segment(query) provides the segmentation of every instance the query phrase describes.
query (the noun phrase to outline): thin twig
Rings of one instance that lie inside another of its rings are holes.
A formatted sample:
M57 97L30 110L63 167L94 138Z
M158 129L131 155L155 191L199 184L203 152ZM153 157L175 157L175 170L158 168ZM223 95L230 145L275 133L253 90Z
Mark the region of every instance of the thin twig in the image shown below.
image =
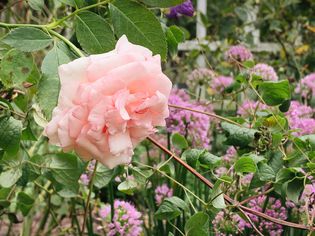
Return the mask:
M242 126L238 123L232 120L225 117L220 116L216 114L207 112L194 109L186 107L176 105L172 104L169 104L169 107L180 109L186 110L202 114L219 119L227 122L241 127Z
M82 228L82 234L84 234L85 227L87 216L88 210L89 212L89 207L91 195L93 187L94 179L95 176L98 163L98 161L96 161L89 185L89 191L87 201L85 207L83 223Z

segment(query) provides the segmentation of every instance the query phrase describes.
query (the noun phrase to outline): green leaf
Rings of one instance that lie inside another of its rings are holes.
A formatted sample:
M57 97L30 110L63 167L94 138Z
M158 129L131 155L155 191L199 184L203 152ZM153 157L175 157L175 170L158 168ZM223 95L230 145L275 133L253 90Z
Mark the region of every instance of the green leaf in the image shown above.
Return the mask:
M241 147L245 147L249 145L253 144L259 134L258 130L246 128L244 127L240 127L236 125L225 122L221 123L222 128L226 131L227 135L227 139L226 143L229 145L232 145Z
M134 167L132 168L133 172L132 172L136 182L140 185L145 185L147 181L147 179L151 177L153 175L153 171L150 169L141 169L137 167Z
M155 54L160 54L162 59L166 59L167 51L167 47L165 35L162 29L161 25L159 21L152 12L140 4L133 1L117 0L109 4L111 18L113 23L115 34L119 37L125 34L130 42L141 45L151 50Z
M97 167L97 168L94 179L94 186L96 186L98 188L102 188L108 185L109 183L112 179L114 175L115 169L110 169L100 164Z
M69 63L73 58L71 58L71 52L63 42L57 42L59 43L55 44L53 48L48 52L43 60L41 67L41 69L42 73L48 76L53 76L58 77L58 68L60 65Z
M19 179L22 175L22 170L19 168L14 168L10 169L1 173L0 176L0 185L5 188L9 188L13 186Z
M291 181L290 180L287 184L286 192L288 199L293 201L293 202L297 203L299 202L299 198L304 188L304 183L303 179L300 179L296 178Z
M234 166L235 172L240 173L252 173L256 172L256 165L252 158L248 157L241 157L241 158L237 160Z
M258 88L264 101L265 101L267 105L272 106L280 105L281 104L287 100L291 98L290 88L288 80L283 80L278 82L270 81L265 81L261 83L260 84Z
M1 126L0 133L0 148L4 149L7 152L13 155L18 151L21 136L22 128L22 122L13 118L13 117L5 117L0 119L0 128Z
M6 53L3 58L0 65L1 68L0 71L1 82L7 87L18 85L27 80L27 79L31 73L33 68L33 59L31 54L27 54L20 51L16 49L12 49Z
M259 163L258 166L258 176L261 181L266 181L273 180L275 177L275 173L273 169L268 164L264 163Z
M221 180L217 180L216 183L215 183L210 196L212 206L218 209L222 209L226 207L225 201L224 199L224 195L221 189L221 185L222 181Z
M118 185L118 190L124 193L129 195L133 195L133 194L137 187L138 186L136 181L131 179L128 179L124 181Z
M58 43L48 52L43 61L41 68L43 74L44 74L39 83L38 87L38 91L36 95L37 101L40 107L47 119L51 119L51 113L53 109L57 104L58 100L60 83L58 73L58 67L63 64L65 64L71 61L71 59L67 53L66 48L62 43Z
M44 0L28 0L28 2L31 8L37 11L41 11L44 6L45 5Z
M84 11L76 15L75 22L76 35L79 42L83 49L90 54L103 53L114 49L116 41L112 30L109 24L100 16L92 12L88 11Z
M189 211L189 208L186 202L179 198L175 196L169 198L165 198L164 200L158 209L155 213L155 218L163 220L161 219L171 220L175 218L180 215L182 211Z
M21 137L22 141L23 140L37 141L37 139L32 130L30 125L29 123L25 129L23 129Z
M185 235L190 236L197 236L195 235L202 236L206 236L208 235L209 221L209 215L203 212L198 212L192 216L186 223L185 226Z
M78 181L80 177L84 170L84 165L82 161L76 156L72 154L60 153L58 154L54 154L48 155L42 158L47 158L46 167L50 172L52 175L53 179L62 185L71 187L78 184Z
M243 66L246 68L251 68L255 66L255 62L251 60L250 60L243 62Z
M166 32L166 36L168 47L168 49L171 55L176 55L177 53L178 44L181 42L183 42L185 39L185 33L178 27L174 25L167 28Z
M221 158L206 151L207 152L204 152L200 155L199 160L200 166L204 167L205 168L212 169L219 165L221 162Z
M282 112L287 112L289 109L291 104L291 100L286 100L279 106L279 110Z
M171 137L171 141L172 145L173 145L180 150L188 148L188 144L184 136L183 136L178 133L173 133Z
M204 151L205 150L194 149L190 149L183 152L185 153L182 154L182 158L191 166L195 168L197 166L197 162Z
M23 216L27 216L29 212L33 206L34 202L34 199L32 198L27 194L23 192L19 192L17 196L17 204L18 210L19 208L23 215Z
M44 48L48 46L53 40L50 36L39 29L31 27L20 27L22 28L17 28L13 30L2 39L3 42L13 47L25 52L30 52L39 50Z
M178 5L186 1L187 0L140 0L140 1L149 6L153 7L166 8Z

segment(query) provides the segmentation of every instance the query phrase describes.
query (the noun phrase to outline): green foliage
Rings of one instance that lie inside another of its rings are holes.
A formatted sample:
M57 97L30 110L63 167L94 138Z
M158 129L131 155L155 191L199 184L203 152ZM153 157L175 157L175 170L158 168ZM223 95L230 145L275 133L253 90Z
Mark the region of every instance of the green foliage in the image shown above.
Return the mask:
M180 150L188 148L188 143L184 136L183 136L178 133L174 133L173 135L172 133L171 139L172 145L173 145Z
M119 37L125 34L132 43L139 44L148 48L155 54L160 54L162 59L166 59L167 50L167 46L166 42L165 35L158 20L153 13L141 5L132 1L116 0L109 4L111 19L113 23L114 29L115 34Z
M22 212L23 216L27 216L29 212L33 206L34 202L35 202L33 198L32 198L27 194L24 192L19 192L17 196L17 205L18 209Z
M195 149L190 149L188 150L187 150L183 153L182 158L186 160L187 163L191 166L195 168L202 167L208 169L212 169L220 164L221 160L221 158L210 153L205 150Z
M31 8L37 11L41 11L44 6L45 5L44 0L28 0L28 2Z
M163 219L170 220L174 219L179 216L182 212L189 211L189 208L186 202L179 198L175 196L174 197L166 198L164 200L155 213L155 218L158 219Z
M211 199L210 202L212 206L218 209L221 209L226 207L226 206L224 198L224 194L221 189L221 185L223 182L222 180L218 179L214 185L214 186L211 193L210 198Z
M19 50L26 52L30 52L39 50L44 48L51 44L53 40L49 35L38 29L30 27L21 27L23 28L18 28L11 31L2 41L7 44Z
M110 25L100 16L92 12L88 11L83 11L76 15L75 26L76 35L79 42L82 47L86 52L90 54L94 54L103 53L108 51L114 49L116 41L112 30Z
M249 145L253 145L258 135L258 130L246 128L244 127L240 127L236 125L225 122L221 123L222 128L226 131L227 135L227 139L226 143L229 145L233 145L243 147L245 147Z
M31 73L33 68L33 59L31 54L27 54L20 51L16 49L12 49L5 54L1 61L0 67L1 67L0 73L0 77L3 84L7 87L18 85L20 85L27 80Z
M189 218L185 225L185 232L187 236L196 236L194 235L203 236L207 236L208 234L209 220L210 222L209 218L208 214L207 214L203 212L198 212Z
M138 186L136 181L131 179L128 179L119 184L117 189L122 192L129 195L133 195L133 194L137 187Z
M98 165L96 171L96 173L94 179L94 186L98 188L102 188L108 185L108 183L112 180L115 175L115 169L110 169L102 165Z
M177 53L178 44L185 41L185 34L182 29L181 29L175 25L173 25L166 29L166 37L169 53L173 56L175 56Z
M237 173L242 173L240 174L247 173L251 173L256 172L257 167L253 159L249 157L244 156L237 160L234 166L234 168Z
M259 86L259 91L261 94L263 99L266 103L267 105L272 106L280 105L283 103L287 103L287 100L291 98L290 88L288 80L284 80L278 82L268 81L262 82Z
M51 113L53 109L57 104L59 93L60 84L59 80L58 71L58 66L67 63L71 61L67 47L62 43L57 43L47 54L44 59L41 68L43 75L39 83L37 97L37 101L45 116L49 119L51 118Z
M13 118L14 117L3 117L5 118L0 118L0 128L1 126L0 133L0 148L13 155L17 152L19 148L21 135L22 131L22 122Z

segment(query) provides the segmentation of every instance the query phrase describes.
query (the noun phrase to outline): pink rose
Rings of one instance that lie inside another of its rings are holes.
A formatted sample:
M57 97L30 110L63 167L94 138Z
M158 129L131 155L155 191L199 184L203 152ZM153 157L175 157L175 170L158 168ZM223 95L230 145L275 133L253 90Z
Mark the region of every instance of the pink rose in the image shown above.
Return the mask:
M49 138L51 143L60 146L65 152L73 150L85 160L96 159L110 168L123 163L130 163L134 147L148 136L156 131L155 126L165 126L165 118L169 116L168 99L172 85L167 76L163 74L159 55L153 56L151 51L141 46L130 43L126 36L122 36L118 41L114 50L107 53L81 58L59 67L59 75L61 83L58 105L53 111L53 116L45 130L46 134Z

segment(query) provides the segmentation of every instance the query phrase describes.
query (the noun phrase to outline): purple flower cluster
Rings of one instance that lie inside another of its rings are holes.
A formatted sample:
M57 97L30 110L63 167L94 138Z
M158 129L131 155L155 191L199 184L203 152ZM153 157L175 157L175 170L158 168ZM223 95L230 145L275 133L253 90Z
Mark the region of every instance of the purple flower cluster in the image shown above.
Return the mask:
M186 82L189 87L195 87L198 85L207 85L210 83L211 79L215 77L215 73L211 70L206 68L200 68L193 70L189 76Z
M169 188L167 184L163 184L158 186L157 187L155 190L155 200L158 206L159 205L163 202L163 201L165 198L172 197L173 195L173 189Z
M194 13L194 8L191 0L188 0L183 3L174 7L173 6L170 10L170 13L168 14L167 15L168 18L177 18L181 16L182 15L184 15L192 17Z
M286 114L287 117L289 122L290 128L298 131L294 132L293 131L293 135L300 136L300 135L313 134L315 131L315 119L313 118L312 117L314 113L314 109L308 106L302 104L297 101L292 101L291 104L289 111Z
M142 229L141 224L142 226L143 221L141 220L142 214L136 209L134 205L128 202L121 200L116 199L114 202L114 214L112 223L110 220L111 207L108 205L103 206L99 211L99 216L105 221L103 222L109 226L104 230L108 230L107 235L110 236L120 235L123 236L137 236L141 235Z
M300 93L302 97L308 98L307 97L310 95L315 96L315 73L312 73L303 78L297 86L295 90L296 93Z
M170 116L166 119L167 131L171 133L179 133L187 138L194 146L199 147L209 148L210 141L209 132L210 124L210 120L209 116L181 109L170 108ZM210 107L205 107L200 104L196 103L192 103L188 95L184 90L180 89L173 89L169 98L169 103L176 105L195 109L200 110L205 110L210 111L213 109Z
M236 61L241 62L242 62L253 59L253 56L249 49L248 49L242 45L234 45L236 46L231 46L227 52L226 51L225 56L226 60L232 63Z
M212 222L215 230L215 235L219 236L224 235L230 235L226 234L220 233L220 231L226 231L235 233L235 232L239 231L243 232L247 228L251 229L252 228L251 224L242 218L238 215L230 212L226 210L222 210L217 214L215 218ZM286 207L282 206L281 201L270 196L267 203L264 202L267 201L266 196L259 196L248 203L249 207L254 210L259 212L263 212L268 215L275 218L283 220L287 220L287 212ZM248 215L252 221L262 233L266 233L263 235L269 235L274 236L281 235L283 231L283 226L258 217L257 215L248 214ZM266 209L264 209L265 203L266 205Z
M218 93L222 93L224 90L226 88L232 84L233 82L233 78L228 76L217 76L219 77L215 77L211 82L211 88Z
M278 79L278 77L273 67L272 67L268 65L263 63L258 63L260 64L256 64L250 71L251 73L256 75L262 78L263 80L268 81L277 81Z
M243 116L250 116L254 114L255 112L256 111L260 111L268 108L267 107L267 106L259 102L259 101L246 100L238 107L237 114Z
M266 209L264 210L265 201L267 201L267 197L265 196L260 196L254 199L253 199L249 202L249 206L250 208L259 212L263 212L268 215L275 218L283 220L287 220L287 212L286 208L282 205L280 200L272 197L269 197ZM268 234L268 235L275 236L280 235L283 231L283 226L279 224L276 224L267 220L262 219L255 215L249 214L249 216L254 223L255 223L259 230Z

